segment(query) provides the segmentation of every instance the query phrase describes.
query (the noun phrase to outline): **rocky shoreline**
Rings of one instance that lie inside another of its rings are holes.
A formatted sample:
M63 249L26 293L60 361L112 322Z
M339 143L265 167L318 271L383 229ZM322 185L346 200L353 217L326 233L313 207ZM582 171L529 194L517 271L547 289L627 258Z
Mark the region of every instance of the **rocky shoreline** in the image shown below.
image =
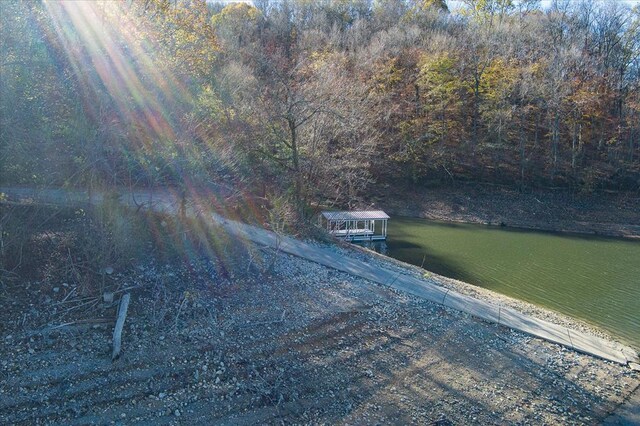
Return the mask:
M623 341L595 325L573 317L518 299L511 297L471 284L427 271L419 267L378 253L361 246L351 244L339 243L333 250L342 251L345 255L356 257L367 262L374 262L380 266L390 270L415 276L441 287L481 300L511 308L528 315L595 336L602 338L614 344L621 344L627 345L631 343Z
M640 192L619 193L580 194L566 190L540 190L521 192L511 188L467 184L450 188L414 189L397 196L398 192L382 193L371 202L393 215L453 222L472 223L556 232L568 232L637 239L640 237Z

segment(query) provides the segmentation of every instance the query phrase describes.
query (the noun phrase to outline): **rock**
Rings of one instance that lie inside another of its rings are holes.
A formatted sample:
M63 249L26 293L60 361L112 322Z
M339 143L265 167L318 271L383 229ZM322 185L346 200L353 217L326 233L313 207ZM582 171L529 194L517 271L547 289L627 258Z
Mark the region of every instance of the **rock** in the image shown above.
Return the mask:
M176 417L180 417L181 415L180 411L176 409L174 412L174 414Z
M103 293L103 301L106 303L112 303L114 299L114 293L112 292L107 292Z

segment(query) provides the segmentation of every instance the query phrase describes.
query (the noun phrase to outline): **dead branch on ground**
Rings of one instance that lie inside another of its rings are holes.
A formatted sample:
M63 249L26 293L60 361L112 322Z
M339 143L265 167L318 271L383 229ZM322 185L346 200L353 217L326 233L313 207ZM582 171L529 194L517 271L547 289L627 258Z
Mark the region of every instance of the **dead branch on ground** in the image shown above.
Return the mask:
M112 361L118 358L120 354L121 348L121 343L122 333L127 314L130 298L130 293L125 293L122 297L117 317L116 325L114 329L113 340L113 344Z

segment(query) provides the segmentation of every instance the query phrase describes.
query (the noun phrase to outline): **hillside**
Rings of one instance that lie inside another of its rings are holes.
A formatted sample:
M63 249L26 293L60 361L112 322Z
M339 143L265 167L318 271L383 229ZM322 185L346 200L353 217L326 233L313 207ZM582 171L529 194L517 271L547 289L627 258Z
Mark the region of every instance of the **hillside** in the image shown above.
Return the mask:
M213 181L246 188L263 197L293 205L300 214L313 202L345 205L365 199L375 185L390 185L395 193L455 182L500 184L527 191L542 187L559 187L583 193L606 190L636 192L640 186L640 11L623 2L556 2L544 9L534 1L464 0L462 10L451 10L441 1L264 1L223 5L201 0L121 1L36 3L11 0L0 2L0 66L3 74L0 89L0 179L3 183L88 187L205 185Z

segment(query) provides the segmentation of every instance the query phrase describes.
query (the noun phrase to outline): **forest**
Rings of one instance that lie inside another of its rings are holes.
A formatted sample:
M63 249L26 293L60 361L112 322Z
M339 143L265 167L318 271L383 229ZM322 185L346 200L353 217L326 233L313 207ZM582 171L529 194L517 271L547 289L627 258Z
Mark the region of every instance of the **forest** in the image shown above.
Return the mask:
M0 179L3 184L40 185L98 188L126 186L197 186L219 181L268 198L279 197L300 206L318 203L341 205L365 200L373 187L395 191L461 182L481 182L521 188L560 187L586 192L605 190L637 190L640 186L640 7L617 1L600 1L464 0L454 6L443 0L256 0L252 3L219 4L197 0L141 0L66 2L0 1Z

